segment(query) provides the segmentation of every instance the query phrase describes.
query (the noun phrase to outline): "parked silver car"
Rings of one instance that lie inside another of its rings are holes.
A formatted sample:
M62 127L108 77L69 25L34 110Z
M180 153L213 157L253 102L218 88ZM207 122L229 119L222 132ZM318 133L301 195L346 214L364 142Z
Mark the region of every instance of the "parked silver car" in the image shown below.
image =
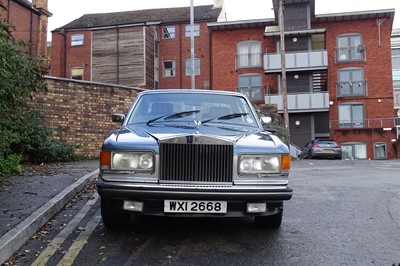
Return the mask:
M341 146L338 145L334 140L328 139L316 139L312 141L311 141L304 146L299 155L299 158L301 159L326 158L341 159L342 157L342 151Z

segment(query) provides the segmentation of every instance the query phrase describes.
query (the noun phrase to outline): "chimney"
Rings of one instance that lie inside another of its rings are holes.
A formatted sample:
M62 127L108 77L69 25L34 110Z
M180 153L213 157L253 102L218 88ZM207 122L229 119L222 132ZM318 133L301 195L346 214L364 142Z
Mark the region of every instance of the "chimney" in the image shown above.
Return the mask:
M214 7L212 8L223 8L224 4L224 0L214 0Z
M218 22L224 21L228 21L227 20L225 9L225 5L224 0L214 0L214 4L213 9L217 8L221 8L221 12L218 18Z
M47 10L48 8L48 0L32 0L32 4L35 8L40 9L42 9Z

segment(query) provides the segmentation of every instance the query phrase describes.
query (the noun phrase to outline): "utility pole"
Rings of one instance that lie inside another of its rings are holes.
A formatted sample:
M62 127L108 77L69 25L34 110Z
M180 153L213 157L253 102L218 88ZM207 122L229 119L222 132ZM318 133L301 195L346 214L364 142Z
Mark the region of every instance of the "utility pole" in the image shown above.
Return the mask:
M286 143L289 149L290 149L290 141L289 120L288 110L287 91L286 71L285 52L285 43L284 26L283 5L284 0L279 0L279 16L280 38L281 57L282 79L282 99L283 103L284 123L284 132L286 136Z
M191 34L190 38L191 48L191 89L195 89L195 71L194 52L194 13L193 0L190 0L190 20L191 30L190 34Z

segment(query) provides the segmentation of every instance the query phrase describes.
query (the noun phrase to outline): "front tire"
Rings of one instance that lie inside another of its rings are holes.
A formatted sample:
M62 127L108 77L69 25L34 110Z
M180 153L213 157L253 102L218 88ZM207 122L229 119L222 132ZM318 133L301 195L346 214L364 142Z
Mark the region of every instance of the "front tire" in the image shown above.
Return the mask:
M255 222L257 226L261 226L267 228L278 228L281 226L283 215L283 210L281 210L276 214L268 216L259 216L255 217Z
M101 200L101 212L102 218L104 225L108 228L116 228L125 227L129 224L130 218L130 214L124 213L115 212L111 210L106 201L102 197Z

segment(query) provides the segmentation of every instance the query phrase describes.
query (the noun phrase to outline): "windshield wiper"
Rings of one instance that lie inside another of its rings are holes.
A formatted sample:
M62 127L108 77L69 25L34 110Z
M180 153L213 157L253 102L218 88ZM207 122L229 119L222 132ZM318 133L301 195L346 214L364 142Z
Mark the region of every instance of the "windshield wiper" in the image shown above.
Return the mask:
M161 119L168 120L174 119L177 118L182 118L188 116L192 114L198 113L201 111L199 110L193 110L189 111L185 111L172 114L163 115L149 120L146 124L148 125L156 121Z
M249 115L249 113L234 113L226 115L220 117L207 119L200 122L203 124L207 123L214 120L228 120Z

